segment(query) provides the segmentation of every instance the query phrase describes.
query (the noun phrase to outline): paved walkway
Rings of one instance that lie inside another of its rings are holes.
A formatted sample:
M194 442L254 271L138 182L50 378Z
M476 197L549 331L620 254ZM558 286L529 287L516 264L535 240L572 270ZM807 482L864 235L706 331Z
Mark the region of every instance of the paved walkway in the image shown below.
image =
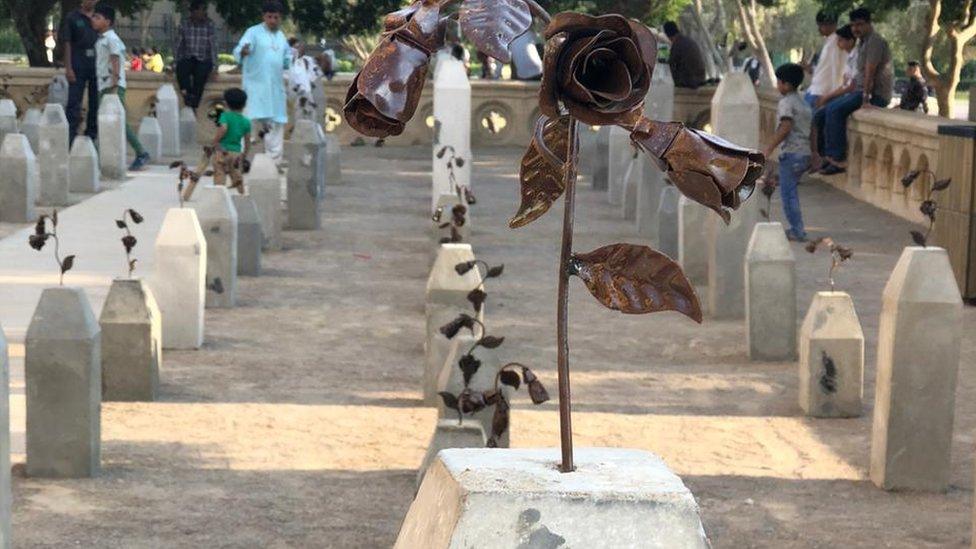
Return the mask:
M428 265L429 152L425 149L345 148L345 183L328 188L322 231L286 233L284 251L266 256L264 277L242 279L237 309L207 311L207 344L198 352L166 352L162 369L162 399L155 403L106 403L103 407L103 472L97 479L56 481L16 478L14 516L17 546L152 547L390 547L413 494L415 474L433 427L434 413L418 400L422 372L423 294ZM701 505L705 526L716 547L968 547L972 508L976 373L973 368L976 310L967 307L950 491L946 494L885 494L867 481L880 289L913 227L826 186L804 184L800 189L809 229L854 247L856 258L837 275L838 287L852 292L868 340L864 418L814 421L799 415L795 364L748 362L742 322L706 322L702 327L674 314L627 316L604 310L574 281L570 307L576 445L638 447L658 452L692 489ZM472 238L479 258L506 265L504 276L489 283L488 322L491 332L506 336L502 358L531 363L554 394L554 298L561 206L523 230L507 230L506 219L517 209L517 150L479 151L474 166L475 205ZM64 230L86 218L97 222L64 245L79 252L79 268L67 281L87 285L96 308L111 277L123 268L112 220L126 205L161 215L174 185L173 177L149 174L131 181L114 197L106 193L64 214ZM55 271L18 234L0 242L2 277L16 276L19 313L0 312L0 321L13 327L13 341L29 315L27 291L37 293ZM578 195L577 249L583 251L617 241L640 242L602 195L584 187ZM512 445L551 446L559 441L555 403L533 407L522 394L514 402ZM808 256L797 245L799 310L804 312L814 292L825 285L827 256ZM144 273L151 260L150 236L138 247ZM24 279L25 270L48 279ZM149 235L152 220L136 234Z

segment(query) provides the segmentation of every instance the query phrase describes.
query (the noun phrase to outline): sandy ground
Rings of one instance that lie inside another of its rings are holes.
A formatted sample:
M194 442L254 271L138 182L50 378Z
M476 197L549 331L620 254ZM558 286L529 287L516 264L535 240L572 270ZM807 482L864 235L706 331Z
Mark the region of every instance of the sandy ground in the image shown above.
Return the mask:
M286 232L286 250L265 257L265 276L241 280L239 308L207 311L207 346L198 352L167 352L162 370L162 399L157 403L103 405L103 473L95 479L64 481L14 479L14 533L17 547L390 547L412 498L415 472L433 428L435 412L421 406L423 295L428 265L429 152L424 149L345 148L343 184L328 188L321 232ZM976 311L968 307L964 314L966 335L958 389L951 489L945 494L885 493L867 481L879 306L882 286L908 236L909 224L824 186L807 184L800 190L810 230L855 247L855 260L838 274L838 286L852 293L867 336L866 415L854 420L813 420L802 417L796 402L797 376L794 363L749 363L742 322L707 322L702 327L674 314L625 316L604 310L576 280L571 296L571 334L576 446L643 447L661 455L686 482L700 502L705 527L715 547L959 547L969 545L973 479L973 435L976 424L974 355ZM506 265L505 276L490 283L487 319L492 333L507 336L502 358L532 364L554 394L554 275L561 207L526 228L510 232L505 223L517 206L516 150L481 151L475 163L474 242L479 258ZM581 188L576 249L583 251L617 241L640 242L599 193ZM532 407L521 393L513 415L512 446L552 446L558 443L555 403ZM796 246L801 314L815 291L825 286L826 256L807 256Z

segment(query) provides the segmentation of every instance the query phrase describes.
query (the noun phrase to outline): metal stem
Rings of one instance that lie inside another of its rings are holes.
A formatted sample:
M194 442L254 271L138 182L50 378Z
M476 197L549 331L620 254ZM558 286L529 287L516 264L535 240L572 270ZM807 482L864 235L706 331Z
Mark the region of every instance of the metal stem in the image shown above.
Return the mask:
M578 154L577 145L577 136L578 124L574 118L570 118L568 134L567 155L564 165L565 191L564 214L562 233L562 243L558 274L557 318L557 361L561 451L562 462L560 470L565 473L574 471L571 413L571 396L569 372L568 318L569 264L572 254L575 201L575 189Z

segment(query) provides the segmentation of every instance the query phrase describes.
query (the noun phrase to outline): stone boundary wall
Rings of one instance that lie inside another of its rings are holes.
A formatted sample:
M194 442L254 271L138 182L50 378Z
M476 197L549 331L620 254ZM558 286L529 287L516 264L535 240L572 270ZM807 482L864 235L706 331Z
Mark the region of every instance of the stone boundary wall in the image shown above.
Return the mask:
M927 223L918 208L928 191L929 179L915 184L907 192L900 182L901 176L913 169L935 171L939 163L939 144L938 127L948 125L971 125L969 122L892 109L862 109L855 112L848 124L848 169L846 174L830 177L817 177L856 198L913 222ZM762 144L767 144L776 128L776 106L780 96L776 90L769 88L757 89L760 100L760 128Z

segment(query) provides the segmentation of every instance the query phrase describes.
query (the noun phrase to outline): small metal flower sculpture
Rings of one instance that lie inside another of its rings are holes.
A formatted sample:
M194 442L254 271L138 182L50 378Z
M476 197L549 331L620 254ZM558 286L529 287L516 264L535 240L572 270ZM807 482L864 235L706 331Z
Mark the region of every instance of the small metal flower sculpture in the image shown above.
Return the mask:
M772 198L778 185L777 179L775 175L767 172L758 182L761 193L766 200L765 207L760 209L760 213L765 220L770 222L771 214L771 204Z
M806 251L812 254L816 252L819 248L828 248L831 254L831 263L828 272L828 280L831 292L835 290L834 275L835 270L846 261L852 258L854 250L836 243L831 237L821 237L809 242L805 247Z
M935 174L929 170L912 170L903 176L901 180L902 185L907 189L917 181L922 174L926 175L930 177L932 182L927 193L926 198L920 205L920 211L929 221L928 228L924 234L918 231L911 231L910 233L914 243L920 246L926 247L929 236L933 228L938 208L938 204L933 198L933 194L939 191L943 191L949 187L951 183L951 178L937 179Z
M126 255L126 263L128 270L128 277L131 278L136 265L137 259L131 258L131 253L137 243L137 239L131 232L126 218L128 217L131 222L135 224L139 224L143 222L144 218L138 212L133 209L126 209L120 219L115 220L116 226L125 233L121 239Z
M578 121L593 125L617 125L629 131L633 145L651 157L683 194L717 212L728 223L732 213L750 196L766 162L762 154L674 122L659 122L645 118L642 112L657 54L656 38L645 25L616 14L593 16L566 11L552 17L533 0L418 0L385 18L383 37L348 90L344 111L347 122L359 132L372 137L399 135L416 111L432 53L444 44L444 21L456 13L464 34L480 51L503 62L510 61L509 44L528 30L534 17L546 24L544 66L539 98L541 116L535 125L534 135L520 165L521 205L509 224L512 229L523 226L542 216L562 196L565 200L556 318L562 472L573 471L568 332L568 304L569 276L579 276L592 294L608 308L634 314L673 310L701 322L701 309L694 291L679 265L667 256L649 248L630 244L613 244L585 254L575 254L572 247L578 158Z
M41 215L36 222L34 233L29 235L28 242L31 248L41 252L48 240L54 240L54 246L53 253L60 270L59 277L59 285L63 286L64 274L68 271L73 268L75 255L69 255L61 258L59 249L60 243L57 232L58 230L58 212L56 209L49 215ZM47 229L49 223L51 228L50 233Z

